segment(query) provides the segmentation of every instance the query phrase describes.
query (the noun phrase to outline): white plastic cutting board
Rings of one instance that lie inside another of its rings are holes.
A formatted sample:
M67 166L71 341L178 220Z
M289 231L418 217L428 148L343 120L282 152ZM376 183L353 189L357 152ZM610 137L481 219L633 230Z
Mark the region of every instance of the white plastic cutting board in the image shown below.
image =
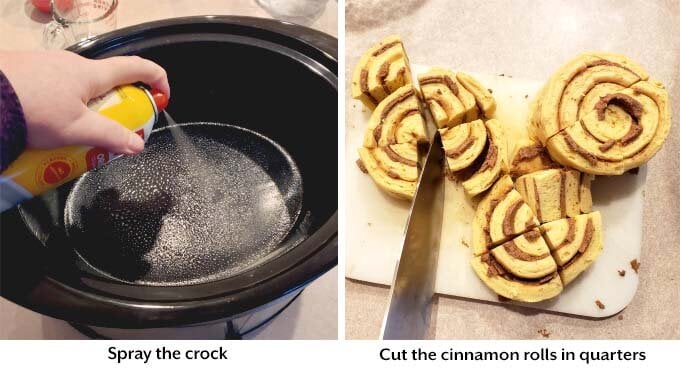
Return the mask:
M604 229L604 251L596 262L556 298L539 303L511 303L529 307L591 317L606 317L621 311L633 299L638 283L637 274L631 269L630 260L640 259L643 199L643 192L646 170L643 166L637 175L628 174L614 177L597 177L593 182L593 209L601 211ZM399 201L380 191L369 176L361 172L355 164L370 114L359 101L351 101L346 120L346 160L347 214L346 277L367 282L390 285L401 249L404 228L409 211L409 202ZM481 282L470 266L471 252L463 243L471 243L471 224L475 209L459 184L446 180L444 215L435 289L437 293L494 302L499 302L498 296ZM497 102L496 118L505 124L509 137L509 150L514 149L516 135L526 132L528 105L543 82L508 77L471 74L485 86L491 89ZM415 75L428 71L428 66L411 65ZM606 309L598 309L595 300L601 300ZM617 270L626 270L625 277L620 276Z

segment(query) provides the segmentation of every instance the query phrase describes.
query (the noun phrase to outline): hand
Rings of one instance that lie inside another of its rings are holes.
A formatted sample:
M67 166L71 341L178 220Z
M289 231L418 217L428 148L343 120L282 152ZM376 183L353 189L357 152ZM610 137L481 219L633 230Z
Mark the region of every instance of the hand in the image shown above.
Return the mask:
M102 147L112 152L130 154L141 152L144 147L144 142L139 136L112 120L89 109L86 105L90 100L106 93L116 86L141 81L161 91L169 98L170 90L165 70L157 64L136 56L115 57L99 60L90 60L71 52L63 51L35 52L0 52L0 68L11 83L21 103L27 125L27 146L33 148L53 148L69 145L79 144Z

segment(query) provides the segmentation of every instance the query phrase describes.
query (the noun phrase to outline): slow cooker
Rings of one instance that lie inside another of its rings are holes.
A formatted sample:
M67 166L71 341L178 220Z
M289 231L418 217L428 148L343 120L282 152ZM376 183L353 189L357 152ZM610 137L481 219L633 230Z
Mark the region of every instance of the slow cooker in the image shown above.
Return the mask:
M163 328L223 323L226 337L234 339L262 325L295 300L305 286L337 264L337 39L309 28L274 20L229 16L202 16L163 20L125 28L75 44L70 50L92 59L121 55L138 55L156 62L167 70L173 93L167 111L189 139L206 135L262 169L269 188L284 196L290 222L275 240L269 240L261 258L235 270L219 258L241 248L235 240L225 239L225 247L212 245L219 256L201 266L190 266L180 257L158 268L148 264L140 271L128 271L136 266L136 260L116 253L124 249L112 233L115 225L108 219L112 204L82 203L97 214L77 216L98 234L86 237L73 234L68 217L75 195L93 174L113 173L120 160L3 213L0 222L0 292L4 298L42 314L67 321L91 337L152 337L160 335L139 335L140 331L159 331ZM144 152L160 152L173 141L165 118L161 116ZM239 238L260 235L267 227L252 225L238 228ZM230 164L218 148L211 148L206 157L225 166ZM149 204L152 213L142 219L166 213L168 209L159 212L156 199ZM144 168L166 170L167 165L151 159ZM227 236L219 221L206 229L220 232L217 239ZM239 176L218 176L209 183L228 183ZM208 249L200 243L192 242L197 253ZM129 207L136 215L143 205L137 202ZM247 194L259 189L245 185L241 193ZM248 251L259 251L263 244L250 245ZM248 206L242 206L244 216L253 215ZM231 212L230 221L238 220L239 212ZM182 278L172 278L174 273L182 273ZM101 195L105 202L111 195Z

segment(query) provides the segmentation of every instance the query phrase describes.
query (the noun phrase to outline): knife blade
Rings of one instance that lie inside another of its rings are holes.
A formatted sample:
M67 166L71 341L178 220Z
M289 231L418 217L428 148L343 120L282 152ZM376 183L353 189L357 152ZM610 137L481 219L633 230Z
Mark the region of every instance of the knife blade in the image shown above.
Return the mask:
M390 299L381 330L381 339L390 340L424 339L428 328L431 311L431 304L433 295L443 216L444 194L444 168L445 156L440 135L437 130L430 145L412 203L405 231L403 244L390 293Z

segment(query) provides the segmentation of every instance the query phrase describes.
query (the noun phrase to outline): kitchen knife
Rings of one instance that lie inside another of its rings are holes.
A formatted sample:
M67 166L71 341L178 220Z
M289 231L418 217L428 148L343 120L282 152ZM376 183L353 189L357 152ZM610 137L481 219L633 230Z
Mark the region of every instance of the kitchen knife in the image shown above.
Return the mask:
M392 340L423 339L427 331L431 312L431 304L433 295L443 216L444 194L444 168L445 156L440 135L437 130L428 151L412 204L410 214L407 222L402 250L390 292L390 300L381 331L381 339Z

